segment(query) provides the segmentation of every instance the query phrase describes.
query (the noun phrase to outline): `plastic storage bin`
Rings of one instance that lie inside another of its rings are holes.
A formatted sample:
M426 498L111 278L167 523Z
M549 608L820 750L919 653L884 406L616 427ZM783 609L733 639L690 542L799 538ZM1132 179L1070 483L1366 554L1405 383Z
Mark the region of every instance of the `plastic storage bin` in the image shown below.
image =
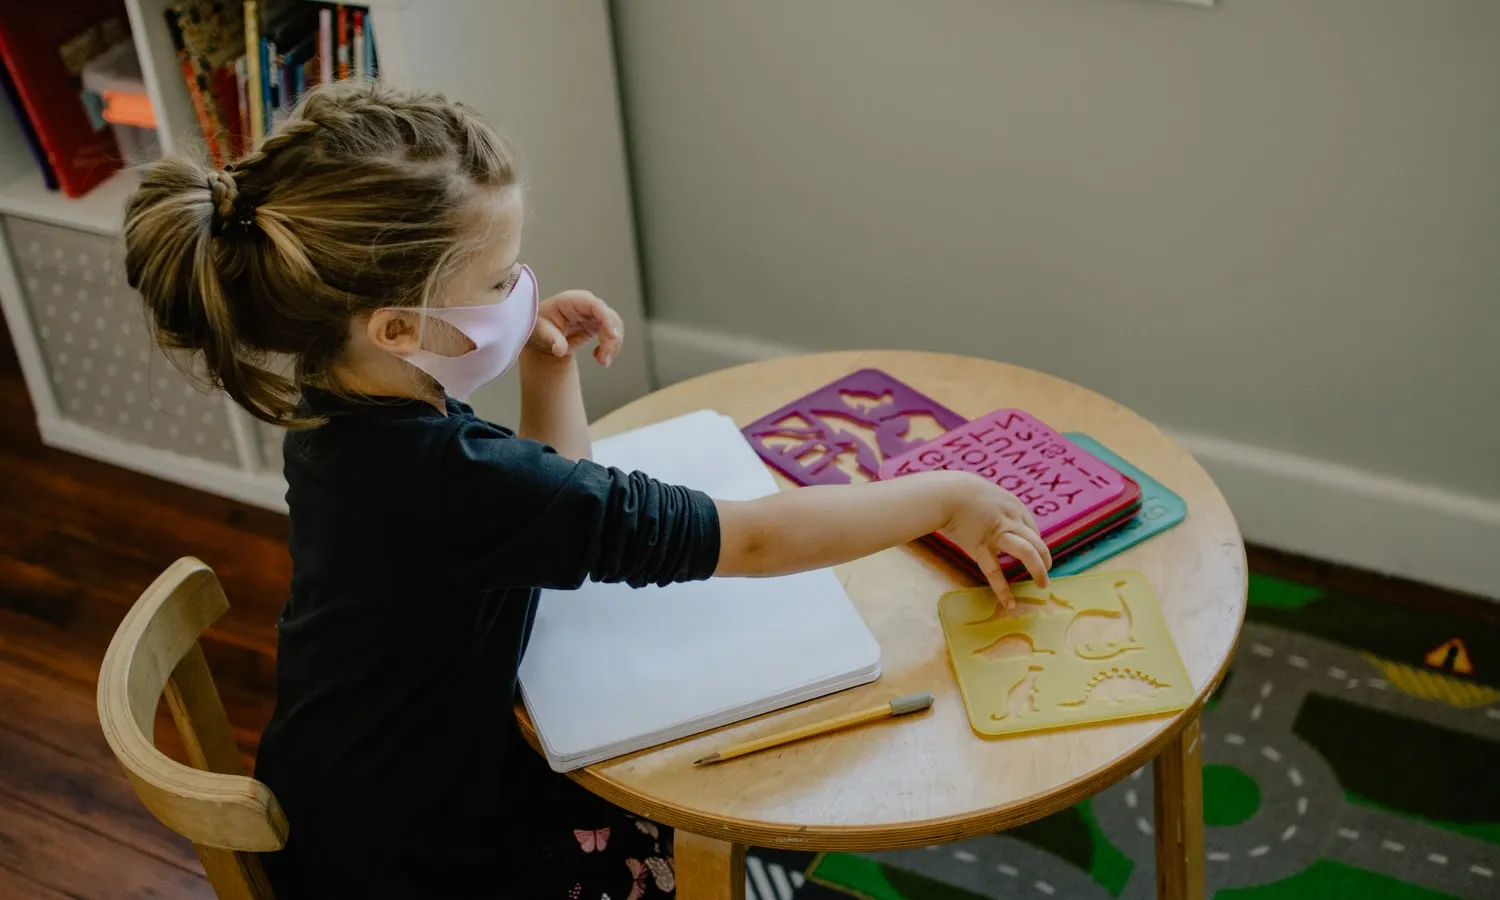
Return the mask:
M162 154L154 113L147 95L133 41L128 40L116 45L87 63L82 71L83 101L99 127L108 124L112 129L126 166L140 165L159 158Z

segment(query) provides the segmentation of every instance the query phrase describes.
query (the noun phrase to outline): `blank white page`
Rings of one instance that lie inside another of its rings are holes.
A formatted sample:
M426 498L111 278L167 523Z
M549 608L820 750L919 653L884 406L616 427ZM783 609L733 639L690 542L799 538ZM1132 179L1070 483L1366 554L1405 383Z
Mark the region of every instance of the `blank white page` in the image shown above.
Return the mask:
M724 579L635 590L623 585L587 584L577 591L543 591L531 639L520 669L523 696L553 768L562 771L679 738L873 679L879 674L879 647L831 569L769 579ZM719 500L750 500L776 492L775 480L729 418L711 411L701 411L596 443L594 457L601 463L701 490Z

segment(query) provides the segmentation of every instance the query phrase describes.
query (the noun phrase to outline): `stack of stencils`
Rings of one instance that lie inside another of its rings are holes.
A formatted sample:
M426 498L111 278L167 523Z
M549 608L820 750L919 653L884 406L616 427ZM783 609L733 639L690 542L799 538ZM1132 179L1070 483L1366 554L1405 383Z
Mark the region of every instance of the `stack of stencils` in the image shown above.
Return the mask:
M1057 560L1129 521L1140 510L1141 490L1137 483L1022 410L1001 409L954 429L937 439L881 464L880 478L889 479L924 471L955 470L972 472L1012 492L1033 514L1041 537ZM953 560L972 569L979 568L965 552L941 535L932 535L932 544ZM1016 579L1026 574L1019 560L1004 554L998 559L1007 578Z
M1031 511L1054 558L1053 574L1062 575L1081 571L1179 523L1186 516L1185 504L1177 495L1084 434L1060 434L1026 411L1005 408L970 421L882 371L868 369L851 374L793 402L744 428L743 433L762 458L792 480L802 485L850 483L849 470L864 478L894 478L917 472L944 469L968 470L1013 492ZM927 540L948 558L979 576L978 566L963 551L938 534ZM998 558L1008 579L1025 578L1024 567L1009 555ZM926 442L913 434L922 420L933 431L947 431Z

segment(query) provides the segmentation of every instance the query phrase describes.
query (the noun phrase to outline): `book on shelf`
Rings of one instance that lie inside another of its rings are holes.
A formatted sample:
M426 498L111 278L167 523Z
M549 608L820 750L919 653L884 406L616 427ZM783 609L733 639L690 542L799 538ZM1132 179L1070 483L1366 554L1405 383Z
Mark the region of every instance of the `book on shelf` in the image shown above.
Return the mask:
M49 187L54 183L67 197L79 198L119 170L123 161L112 129L91 117L82 100L82 71L89 62L129 38L123 0L74 0L66 3L0 3L0 63L5 67L6 94L13 97L21 130L34 154L39 153L41 178Z

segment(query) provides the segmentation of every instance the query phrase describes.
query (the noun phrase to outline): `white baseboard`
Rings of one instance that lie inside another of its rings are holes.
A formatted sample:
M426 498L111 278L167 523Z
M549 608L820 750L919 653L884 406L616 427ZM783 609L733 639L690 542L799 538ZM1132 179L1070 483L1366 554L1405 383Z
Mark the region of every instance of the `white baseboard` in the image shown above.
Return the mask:
M1326 461L1178 429L1166 428L1211 474L1230 504L1247 541L1500 600L1500 503L1364 471ZM663 385L733 365L800 353L799 349L663 321L651 321L649 328L657 379Z
M118 466L278 512L286 512L285 481L279 473L255 473L170 452L131 444L70 421L48 417L38 417L39 432L45 444Z

